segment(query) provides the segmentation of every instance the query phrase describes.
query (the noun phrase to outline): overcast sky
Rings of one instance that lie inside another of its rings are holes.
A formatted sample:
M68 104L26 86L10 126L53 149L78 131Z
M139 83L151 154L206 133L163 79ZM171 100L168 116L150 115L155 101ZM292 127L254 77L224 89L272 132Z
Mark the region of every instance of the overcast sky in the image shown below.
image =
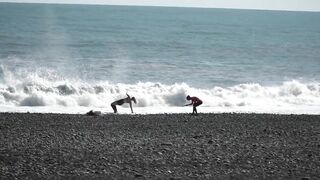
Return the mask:
M136 5L159 6L175 6L192 7L225 8L255 9L281 10L306 11L320 11L320 0L0 0L0 2L25 2L48 3L55 3L88 4L99 4L122 5Z

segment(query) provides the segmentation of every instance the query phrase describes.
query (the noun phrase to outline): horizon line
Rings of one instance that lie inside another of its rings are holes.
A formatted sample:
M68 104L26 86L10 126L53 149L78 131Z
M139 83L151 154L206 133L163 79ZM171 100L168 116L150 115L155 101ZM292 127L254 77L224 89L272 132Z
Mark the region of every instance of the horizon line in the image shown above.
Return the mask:
M55 3L49 2L14 2L0 1L0 3L17 4L49 4L56 5L54 4L61 5L87 5L106 6L120 6L139 7L160 7L179 8L189 8L208 9L221 9L240 10L247 10L266 11L275 11L294 12L310 12L319 13L320 11L320 10L303 10L283 9L273 9L253 8L246 8L226 7L214 7L194 6L183 6L163 5L153 5L133 4L114 4L94 3L71 3L53 2Z

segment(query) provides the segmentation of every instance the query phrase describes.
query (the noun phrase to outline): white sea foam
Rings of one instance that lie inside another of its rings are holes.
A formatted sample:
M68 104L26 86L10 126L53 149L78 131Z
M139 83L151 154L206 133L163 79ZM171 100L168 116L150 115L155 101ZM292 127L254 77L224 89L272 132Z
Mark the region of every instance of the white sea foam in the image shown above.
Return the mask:
M134 107L135 113L183 113L191 111L191 107L182 107L186 102L185 98L187 95L196 96L204 101L203 105L199 107L199 112L247 112L297 114L320 114L320 82L305 83L294 80L283 82L283 84L276 86L263 86L259 84L241 84L226 88L218 87L214 87L210 89L200 89L194 88L185 83L178 83L170 85L166 85L161 83L145 82L141 82L134 84L111 83L107 81L93 82L84 82L80 80L74 80L59 78L53 78L49 73L45 75L35 72L23 77L18 77L9 71L2 67L1 72L2 79L0 82L0 111L21 112L39 112L72 113L83 113L92 109L101 111L104 113L112 112L110 105L114 100L126 97L126 93L136 97L138 102ZM119 108L119 112L130 113L127 104Z

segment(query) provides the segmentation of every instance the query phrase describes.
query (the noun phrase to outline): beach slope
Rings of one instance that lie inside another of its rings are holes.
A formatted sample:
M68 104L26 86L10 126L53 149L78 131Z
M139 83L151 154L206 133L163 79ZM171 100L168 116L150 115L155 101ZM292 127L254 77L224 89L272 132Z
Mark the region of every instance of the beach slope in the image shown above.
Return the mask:
M320 116L314 115L285 115L263 114L201 114L194 116L187 114L126 115L116 115L110 114L98 116L55 114L11 113L0 113L0 173L2 178L14 179L35 178L45 179L52 178L84 179L91 178L112 178L116 179L139 178L151 179L156 178L174 179L197 178L254 178L258 179L269 178L307 178L315 179L320 178Z

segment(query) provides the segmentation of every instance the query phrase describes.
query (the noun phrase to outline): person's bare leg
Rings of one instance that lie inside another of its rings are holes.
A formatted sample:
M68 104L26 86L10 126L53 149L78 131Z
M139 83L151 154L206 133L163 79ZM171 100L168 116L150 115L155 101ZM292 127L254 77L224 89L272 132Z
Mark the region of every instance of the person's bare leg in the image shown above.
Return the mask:
M193 105L193 110L192 114L193 116L196 112L196 108L195 107L197 106Z
M194 110L197 116L197 113L198 115L196 107L201 105L202 103L201 101L200 103L194 104Z
M114 113L117 113L117 109L115 104L113 102L111 105L112 109L113 107Z

